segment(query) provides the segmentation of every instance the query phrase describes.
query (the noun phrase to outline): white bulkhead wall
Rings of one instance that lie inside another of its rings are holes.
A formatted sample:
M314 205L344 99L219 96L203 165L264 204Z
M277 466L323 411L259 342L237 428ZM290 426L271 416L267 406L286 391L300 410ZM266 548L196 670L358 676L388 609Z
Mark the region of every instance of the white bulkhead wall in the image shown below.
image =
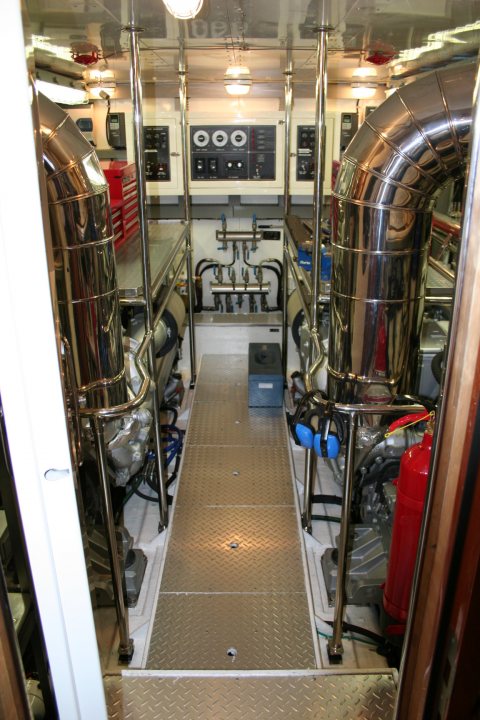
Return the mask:
M279 98L205 98L190 98L187 120L189 125L202 124L275 124L277 128L277 157L275 181L268 182L246 181L225 182L219 181L192 181L191 186L191 195L283 195L284 138L283 127L284 116ZM147 182L147 195L155 197L168 196L179 196L183 194L183 183L181 161L181 144L180 115L174 99L145 97L143 103L144 125L167 125L169 130L171 181L161 182ZM365 104L351 99L332 99L327 99L326 130L326 168L324 192L327 196L331 194L331 172L332 161L340 159L340 136L341 114L359 112L361 122ZM315 125L315 98L294 100L291 128L291 146L290 193L294 198L303 196L306 200L313 195L313 182L297 182L296 177L296 155L297 127L302 124ZM105 126L107 103L103 100L96 100L86 109L73 109L69 111L75 120L81 117L92 117L97 150L110 150L106 137ZM124 112L126 121L127 147L127 160L134 162L133 131L131 101L127 99L111 99L111 112ZM156 89L161 94L161 81ZM367 104L376 104L378 100Z

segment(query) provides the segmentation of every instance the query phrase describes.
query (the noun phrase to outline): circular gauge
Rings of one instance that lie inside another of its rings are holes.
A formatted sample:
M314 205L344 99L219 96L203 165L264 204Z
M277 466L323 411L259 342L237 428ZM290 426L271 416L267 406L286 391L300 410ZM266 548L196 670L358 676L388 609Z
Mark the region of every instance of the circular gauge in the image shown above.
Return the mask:
M244 146L247 140L247 135L243 130L234 130L231 134L230 138L232 143L235 147L239 147Z
M213 133L212 138L213 144L217 147L223 147L227 144L228 140L228 136L226 132L222 130L218 130Z
M204 147L208 145L210 139L209 135L206 131L202 130L197 130L193 136L193 140L194 144L198 147Z

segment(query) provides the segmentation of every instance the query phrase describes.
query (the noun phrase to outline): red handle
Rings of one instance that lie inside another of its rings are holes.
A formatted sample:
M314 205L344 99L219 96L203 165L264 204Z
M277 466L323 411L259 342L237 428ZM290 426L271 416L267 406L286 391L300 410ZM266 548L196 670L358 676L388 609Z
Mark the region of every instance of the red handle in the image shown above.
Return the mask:
M416 413L408 414L394 421L388 428L388 432L392 432L401 427L410 423L418 422L421 420L428 419L430 416L426 409L423 413Z

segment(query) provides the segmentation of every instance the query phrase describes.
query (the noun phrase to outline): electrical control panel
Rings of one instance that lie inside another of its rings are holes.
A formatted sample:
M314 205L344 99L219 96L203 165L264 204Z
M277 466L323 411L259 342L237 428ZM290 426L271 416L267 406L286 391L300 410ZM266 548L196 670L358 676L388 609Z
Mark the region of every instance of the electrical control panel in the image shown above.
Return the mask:
M192 180L206 180L210 181L227 180L275 180L276 170L275 164L276 152L276 125L259 125L255 126L241 125L233 127L226 126L194 126L190 127L191 173Z
M180 149L181 143L180 117L178 111L158 111L148 106L143 119L143 131L146 183L146 189L149 202L155 204L162 201L163 197L183 195L183 179ZM126 113L127 127L127 159L131 162L135 162L135 152L133 132L133 118L131 111Z
M170 165L170 153L169 130L168 126L162 125L150 125L144 125L145 172L147 181L169 182L171 178Z
M356 113L342 113L341 116L340 143L340 158L341 158L351 140L352 140L358 129L358 114Z
M299 125L297 128L297 152L296 175L296 180L301 182L304 181L312 181L314 177L315 127L314 125Z
M275 113L242 119L224 118L221 124L212 123L212 118L200 113L191 116L188 136L189 142L189 167L192 195L262 195L279 196L283 191L283 160L284 134L282 126L283 114Z
M315 167L315 124L314 113L310 114L305 113L292 116L291 143L292 150L290 168L290 192L293 197L306 196L310 202L313 195L313 190ZM338 149L340 126L338 114L328 112L325 119L325 175L323 187L323 191L325 195L331 194L332 184L331 180L333 160L337 160L339 156Z

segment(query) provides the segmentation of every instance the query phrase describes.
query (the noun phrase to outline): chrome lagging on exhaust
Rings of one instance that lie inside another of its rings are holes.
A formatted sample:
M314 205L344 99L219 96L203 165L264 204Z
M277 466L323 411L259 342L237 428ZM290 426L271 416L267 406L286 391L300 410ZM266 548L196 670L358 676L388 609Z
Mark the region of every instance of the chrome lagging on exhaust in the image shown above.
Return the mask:
M108 185L93 149L67 113L39 93L39 110L56 276L56 284L62 328L71 346L76 382L79 393L85 396L87 407L110 407L127 401L127 391L122 340Z
M398 393L411 391L416 367L423 311L432 211L437 194L449 179L463 176L470 134L475 64L463 64L435 72L395 92L368 117L346 150L333 194L332 279L328 368L328 394L332 400L344 402L387 402Z

